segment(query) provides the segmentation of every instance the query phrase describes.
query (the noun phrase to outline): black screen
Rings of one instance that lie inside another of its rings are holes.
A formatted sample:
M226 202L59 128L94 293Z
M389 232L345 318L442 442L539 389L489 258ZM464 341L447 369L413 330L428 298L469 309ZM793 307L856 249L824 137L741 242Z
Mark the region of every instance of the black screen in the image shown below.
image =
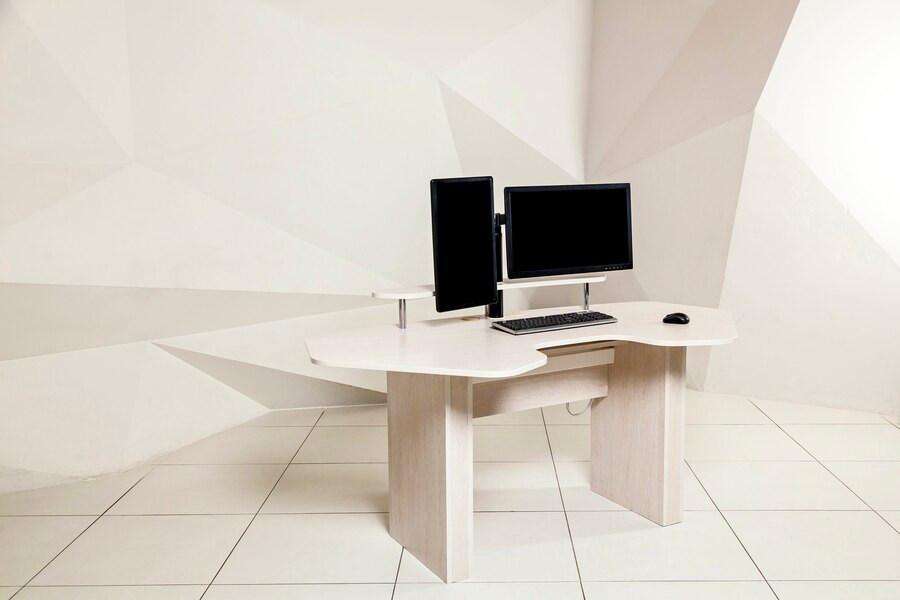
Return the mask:
M493 181L491 177L439 179L431 181L432 219L436 310L440 312L490 304L497 300L497 281L494 228Z
M510 187L505 189L505 197L508 277L513 278L585 273L633 268L631 234L630 183L560 186L528 187Z

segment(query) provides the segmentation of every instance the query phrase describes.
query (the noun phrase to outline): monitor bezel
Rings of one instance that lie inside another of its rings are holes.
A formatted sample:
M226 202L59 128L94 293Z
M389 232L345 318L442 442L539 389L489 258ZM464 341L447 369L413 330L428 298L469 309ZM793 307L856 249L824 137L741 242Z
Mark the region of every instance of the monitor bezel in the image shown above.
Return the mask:
M539 186L513 186L504 188L504 199L506 238L506 262L507 278L514 279L540 277L560 275L572 275L634 269L631 199L631 188L630 183L603 183L601 184L551 185ZM572 191L595 190L607 190L609 189L624 189L626 193L626 207L628 252L629 258L628 262L605 265L590 265L582 267L528 270L516 268L514 247L515 241L515 233L514 220L515 213L511 196L520 192Z
M435 306L437 312L447 312L457 310L461 310L494 303L498 301L497 272L497 252L496 235L492 224L491 263L492 279L494 283L493 290L493 296L490 302L479 302L474 304L464 303L460 305L455 304L451 305L441 304L441 297L439 293L440 285L438 279L438 242L437 221L435 217L437 211L436 184L451 182L488 182L490 190L490 204L492 220L495 214L493 176L476 176L474 177L439 178L430 180L431 205L432 239Z

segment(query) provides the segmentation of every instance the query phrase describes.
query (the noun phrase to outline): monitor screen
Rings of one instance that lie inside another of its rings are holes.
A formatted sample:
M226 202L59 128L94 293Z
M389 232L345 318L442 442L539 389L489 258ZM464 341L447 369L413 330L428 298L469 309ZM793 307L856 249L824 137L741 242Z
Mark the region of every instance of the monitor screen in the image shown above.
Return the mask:
M585 273L629 269L633 268L630 199L630 183L556 186L505 187L505 196L507 255L507 270L509 278L516 278Z
M497 277L494 228L493 177L472 177L470 178L436 179L431 181L432 226L436 308L438 313L494 303L497 299Z

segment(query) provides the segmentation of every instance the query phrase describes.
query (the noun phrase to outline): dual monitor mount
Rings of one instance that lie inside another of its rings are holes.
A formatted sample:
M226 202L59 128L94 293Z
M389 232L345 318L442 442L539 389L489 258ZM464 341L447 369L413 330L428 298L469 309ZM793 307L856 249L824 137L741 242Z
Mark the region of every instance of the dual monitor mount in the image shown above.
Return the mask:
M503 279L503 269L502 252L503 248L502 235L502 228L506 223L506 218L504 214L499 213L495 213L494 220L494 232L495 254L497 278L497 282L502 285ZM503 289L498 289L496 302L485 305L485 315L489 318L504 318L503 295ZM590 311L590 283L583 283L583 309L585 312ZM403 320L405 324L405 314Z

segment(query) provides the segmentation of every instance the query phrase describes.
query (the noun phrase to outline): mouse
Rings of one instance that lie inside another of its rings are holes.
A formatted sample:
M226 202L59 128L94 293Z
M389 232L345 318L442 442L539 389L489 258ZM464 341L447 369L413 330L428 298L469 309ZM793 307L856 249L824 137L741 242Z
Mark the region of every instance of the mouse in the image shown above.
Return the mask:
M666 315L663 319L663 323L674 324L688 324L690 321L690 317L686 314L682 312L676 312Z

